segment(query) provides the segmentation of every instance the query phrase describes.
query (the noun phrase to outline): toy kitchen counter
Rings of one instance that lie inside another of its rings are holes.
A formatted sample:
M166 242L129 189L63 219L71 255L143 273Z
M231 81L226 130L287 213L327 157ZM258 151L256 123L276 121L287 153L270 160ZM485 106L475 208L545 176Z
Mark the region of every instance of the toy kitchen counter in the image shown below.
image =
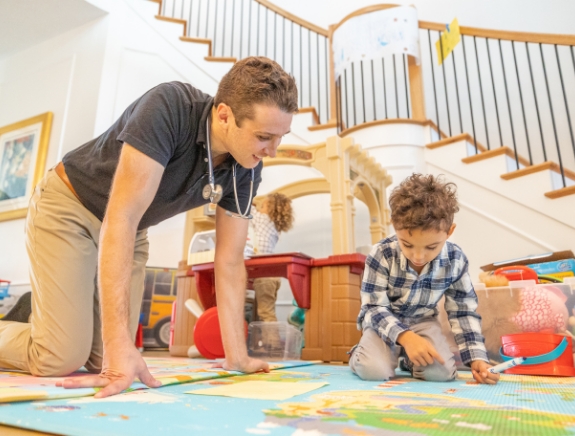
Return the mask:
M249 280L264 277L283 277L288 280L293 294L298 306L305 309L309 309L310 305L310 269L312 265L313 259L305 254L297 252L291 253L283 253L255 256L245 260L245 264ZM215 283L214 276L214 262L201 264L190 266L195 276L198 293L202 306L206 309L216 305Z
M249 280L262 277L283 277L287 279L295 299L300 308L307 309L304 328L305 344L302 354L303 360L348 361L347 351L359 340L360 334L355 323L360 307L360 280L366 256L358 253L331 256L320 259L314 259L302 253L294 252L257 256L244 260ZM206 309L216 305L216 298L213 261L189 266L185 262L181 262L177 277L177 298L173 314L170 353L175 356L186 356L187 350L193 343L193 330L196 318L185 309L184 302L189 298L195 299Z

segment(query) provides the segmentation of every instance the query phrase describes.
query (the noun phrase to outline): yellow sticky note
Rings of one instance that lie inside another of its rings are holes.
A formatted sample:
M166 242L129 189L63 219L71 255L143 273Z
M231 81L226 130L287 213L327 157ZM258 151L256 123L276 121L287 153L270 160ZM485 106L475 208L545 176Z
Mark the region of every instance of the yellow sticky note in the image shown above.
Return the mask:
M285 400L298 395L304 394L327 385L327 382L281 382L259 381L245 381L204 389L190 391L184 392L188 394L215 396L223 396L249 399L272 400Z
M447 57L454 49L456 45L460 42L461 38L460 30L457 18L455 18L445 31L440 34L440 39L436 43L436 47L438 59L438 63L440 66Z

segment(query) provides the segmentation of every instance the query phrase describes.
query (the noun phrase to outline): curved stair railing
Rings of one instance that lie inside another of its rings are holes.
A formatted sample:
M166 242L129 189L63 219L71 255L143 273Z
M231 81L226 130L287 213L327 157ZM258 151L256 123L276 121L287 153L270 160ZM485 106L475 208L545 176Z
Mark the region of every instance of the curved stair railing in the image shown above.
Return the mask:
M330 68L328 31L320 27L299 18L264 0L161 0L160 5L160 13L159 17L184 24L184 34L181 40L209 45L209 55L206 59L212 61L227 61L232 62L250 56L265 56L273 59L297 79L300 98L300 107L311 107L315 109L315 119L318 124L330 122Z
M417 66L403 55L394 55L379 59L352 63L337 80L335 96L338 133L343 133L367 123L372 124L388 119L410 119L416 122L431 119L439 139L466 134L473 145L472 153L506 154L510 157L506 179L549 168L556 176L559 188L557 196L575 193L575 140L573 114L575 110L575 36L498 31L460 26L461 41L440 66L435 45L446 25L420 21L421 66ZM375 5L356 12L350 16L387 8L392 5ZM425 89L424 93L416 92L419 87Z
M572 115L575 110L575 36L496 31L460 26L461 41L440 66L435 45L446 25L420 21L421 65L416 65L411 57L400 55L352 63L336 81L334 77L331 50L331 37L338 24L327 30L300 19L265 0L153 0L160 3L160 18L184 24L185 33L181 40L209 44L209 61L231 61L253 55L263 55L274 59L296 78L300 93L300 107L313 110L318 127L337 126L338 133L367 124L391 119L432 124L439 139L465 134L473 145L469 154L507 154L510 159L508 178L548 168L556 174L560 187L556 196L575 193L575 135ZM376 5L354 12L351 16L391 7L396 5Z
M425 83L429 100L426 109L437 126L449 136L459 133L471 133L474 145L474 154L502 148L513 161L510 172L545 164L557 173L564 188L575 181L575 143L572 114L575 109L575 36L498 31L461 26L461 41L447 59L439 66L435 44L445 26L436 23L420 22L420 39Z

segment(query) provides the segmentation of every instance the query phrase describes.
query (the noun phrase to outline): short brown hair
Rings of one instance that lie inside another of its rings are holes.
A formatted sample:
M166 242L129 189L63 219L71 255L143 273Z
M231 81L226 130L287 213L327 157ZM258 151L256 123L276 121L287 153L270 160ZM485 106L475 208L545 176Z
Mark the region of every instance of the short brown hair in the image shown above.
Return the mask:
M267 206L267 214L278 232L284 232L292 228L294 217L291 199L280 193L273 193L266 196Z
M253 105L260 104L274 106L287 113L296 113L298 109L298 94L297 87L294 77L284 71L280 65L271 59L259 56L261 57L249 57L235 63L231 70L221 79L214 101L216 108L221 102L231 107L238 127L244 118L253 119Z
M425 175L414 173L394 188L389 198L391 213L391 220L395 230L408 230L417 229L426 230L431 229L448 232L453 223L454 215L459 209L455 184L451 182L444 182L441 176Z

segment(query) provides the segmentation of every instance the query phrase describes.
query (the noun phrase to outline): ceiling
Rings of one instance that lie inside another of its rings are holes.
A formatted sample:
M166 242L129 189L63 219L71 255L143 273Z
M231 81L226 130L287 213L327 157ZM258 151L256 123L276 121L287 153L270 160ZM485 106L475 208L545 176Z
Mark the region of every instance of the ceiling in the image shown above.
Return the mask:
M82 25L106 14L106 12L83 0L0 0L0 58L34 45Z

